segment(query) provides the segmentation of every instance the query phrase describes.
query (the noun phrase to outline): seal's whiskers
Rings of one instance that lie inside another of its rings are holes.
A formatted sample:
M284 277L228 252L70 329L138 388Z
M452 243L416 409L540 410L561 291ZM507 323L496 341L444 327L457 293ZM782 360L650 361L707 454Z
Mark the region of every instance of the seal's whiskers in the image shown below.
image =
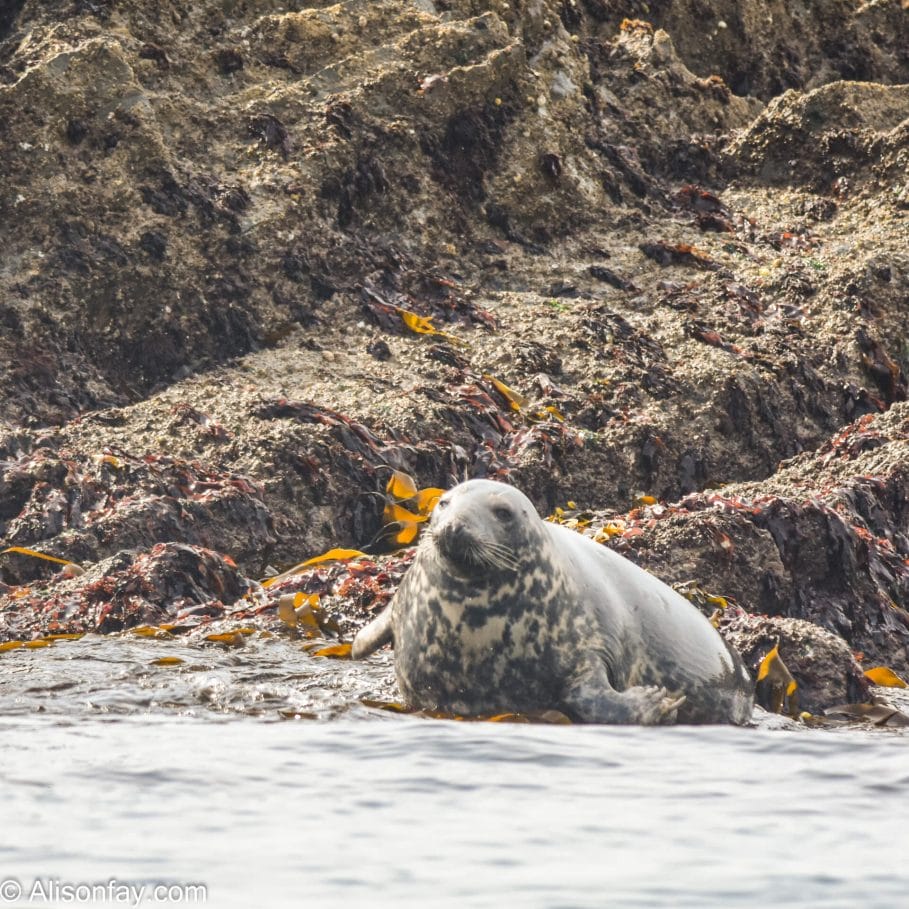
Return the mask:
M492 540L483 540L481 546L474 547L474 555L478 557L479 561L491 568L512 571L517 571L520 566L520 560L510 547Z

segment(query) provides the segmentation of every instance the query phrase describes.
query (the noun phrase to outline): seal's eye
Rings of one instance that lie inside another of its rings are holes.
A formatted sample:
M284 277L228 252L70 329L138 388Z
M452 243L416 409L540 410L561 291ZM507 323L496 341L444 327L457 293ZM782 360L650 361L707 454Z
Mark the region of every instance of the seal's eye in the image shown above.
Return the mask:
M510 507L499 505L493 508L493 513L496 518L503 523L507 523L513 520L514 514Z
M449 501L445 499L439 499L436 504L436 508L443 509L447 507L449 503Z

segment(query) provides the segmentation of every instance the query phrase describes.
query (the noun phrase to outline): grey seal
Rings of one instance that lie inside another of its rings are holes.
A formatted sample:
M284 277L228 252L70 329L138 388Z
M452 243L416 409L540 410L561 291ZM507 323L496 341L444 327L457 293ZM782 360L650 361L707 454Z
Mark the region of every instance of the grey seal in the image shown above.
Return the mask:
M513 486L486 480L471 480L446 491L434 510L412 564L387 609L355 636L351 657L361 659L389 641L394 644L396 677L403 697L410 706L468 716L557 709L576 722L624 724L691 723L746 723L752 715L754 686L742 662L705 617L680 594L622 556L572 530L542 520L528 498Z

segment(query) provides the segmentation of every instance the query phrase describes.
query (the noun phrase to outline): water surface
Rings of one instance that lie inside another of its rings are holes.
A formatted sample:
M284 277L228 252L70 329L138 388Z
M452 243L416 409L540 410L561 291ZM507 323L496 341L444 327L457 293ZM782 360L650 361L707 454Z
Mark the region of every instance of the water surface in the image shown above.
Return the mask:
M34 880L205 883L209 906L361 906L710 907L765 906L886 909L908 904L909 737L897 732L710 728L642 728L539 726L437 721L390 714L359 705L360 697L393 697L388 659L364 666L316 659L286 641L255 642L237 651L141 640L89 638L48 649L0 656L0 764L3 797L0 878L15 877L26 887ZM162 654L184 656L186 663L166 670L149 664Z

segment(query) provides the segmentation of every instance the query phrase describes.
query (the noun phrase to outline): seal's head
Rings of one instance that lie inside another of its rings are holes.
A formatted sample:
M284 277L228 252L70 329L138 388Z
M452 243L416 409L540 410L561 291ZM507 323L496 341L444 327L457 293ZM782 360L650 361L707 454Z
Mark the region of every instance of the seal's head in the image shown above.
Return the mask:
M539 516L529 499L516 489L505 484L486 480L470 480L446 492L438 502L429 524L429 536L436 552L448 570L459 576L476 580L517 572L526 558L522 555L541 534Z

